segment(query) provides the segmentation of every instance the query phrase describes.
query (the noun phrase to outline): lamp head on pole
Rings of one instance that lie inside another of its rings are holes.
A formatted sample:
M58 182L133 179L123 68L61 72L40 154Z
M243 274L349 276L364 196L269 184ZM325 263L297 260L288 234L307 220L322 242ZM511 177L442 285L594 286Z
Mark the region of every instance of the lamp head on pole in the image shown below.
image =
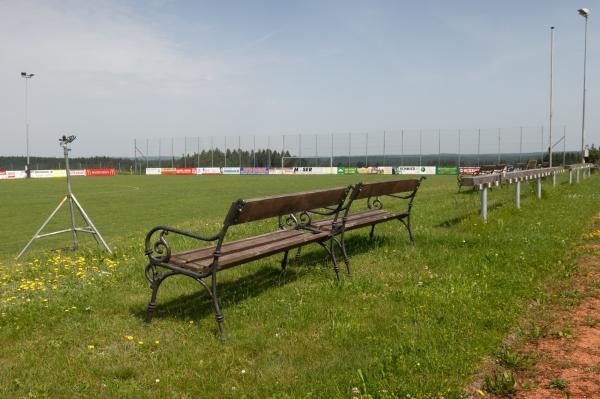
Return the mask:
M586 18L586 20L590 12L590 10L586 8L582 8L578 10L579 15L580 15Z
M36 75L32 73L33 74L29 74L26 72L21 72L21 77L28 79L33 77L34 76Z

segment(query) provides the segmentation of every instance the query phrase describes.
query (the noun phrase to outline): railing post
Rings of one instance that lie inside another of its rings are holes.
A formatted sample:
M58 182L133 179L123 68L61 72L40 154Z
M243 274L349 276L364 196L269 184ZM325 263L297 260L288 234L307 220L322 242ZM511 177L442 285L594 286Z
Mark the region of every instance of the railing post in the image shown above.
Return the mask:
M573 170L571 169L569 169L569 185L572 185L573 181Z
M542 197L542 184L541 177L538 176L536 180L536 195L538 199L541 199Z
M521 182L518 178L515 185L515 207L518 209L522 208L521 207L520 199L521 195Z
M580 169L576 169L576 182L579 183L580 181Z
M556 176L556 172L552 172L552 179L553 187L556 187L557 181Z
M481 201L481 218L483 221L487 221L487 212L488 188L487 184L484 184L482 188L480 193Z

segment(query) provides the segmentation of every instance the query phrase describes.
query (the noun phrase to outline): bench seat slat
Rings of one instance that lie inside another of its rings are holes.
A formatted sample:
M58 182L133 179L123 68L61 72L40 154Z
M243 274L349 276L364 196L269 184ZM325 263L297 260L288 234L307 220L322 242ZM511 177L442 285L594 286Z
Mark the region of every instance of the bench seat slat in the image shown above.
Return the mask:
M359 212L351 215L346 218L345 230L351 230L387 221L393 219L403 218L408 216L408 212L394 213L383 210L369 210L367 211ZM327 230L331 229L331 221L322 220L313 224L317 227Z
M279 231L268 233L223 244L221 248L221 253L226 254L237 251L243 250L270 242L292 237L298 235L305 233L300 230L282 230ZM207 258L212 259L215 246L209 247L182 252L173 255L179 263L184 263L201 260Z
M316 234L309 232L301 232L301 233L281 240L271 241L245 249L224 254L219 258L219 270L246 263L281 252L287 249L291 249L315 242L323 241L329 237L329 232L323 232ZM178 266L198 272L203 272L208 270L212 262L212 258L206 258L196 261L182 263L178 261L177 255L173 255L170 262Z

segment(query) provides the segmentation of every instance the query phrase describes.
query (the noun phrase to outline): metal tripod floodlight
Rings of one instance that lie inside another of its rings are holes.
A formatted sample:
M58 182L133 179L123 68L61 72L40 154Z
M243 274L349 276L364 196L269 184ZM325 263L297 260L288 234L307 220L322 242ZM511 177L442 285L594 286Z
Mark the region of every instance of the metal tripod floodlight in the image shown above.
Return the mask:
M71 232L73 241L72 250L78 248L78 240L77 233L79 232L92 234L99 245L103 246L108 253L112 254L112 252L103 238L72 192L68 153L70 150L69 145L77 138L72 135L67 137L63 135L59 142L64 152L67 182L67 193L59 204L33 236L16 258L18 260L27 250L35 239L63 233ZM57 213L67 200L69 204L71 227L67 229L41 234L42 231ZM75 219L75 209L77 209L87 224L85 227L77 227Z

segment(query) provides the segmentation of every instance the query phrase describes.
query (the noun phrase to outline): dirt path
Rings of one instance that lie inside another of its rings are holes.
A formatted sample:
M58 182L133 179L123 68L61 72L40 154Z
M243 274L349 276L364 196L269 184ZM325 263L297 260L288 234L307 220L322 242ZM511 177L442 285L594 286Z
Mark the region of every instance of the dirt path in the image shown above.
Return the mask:
M600 398L600 245L588 245L582 248L582 253L577 260L580 272L574 279L574 296L579 298L576 306L567 310L558 310L557 319L547 336L525 345L522 352L528 352L537 358L536 364L529 370L517 372L517 398L525 399L580 398Z

